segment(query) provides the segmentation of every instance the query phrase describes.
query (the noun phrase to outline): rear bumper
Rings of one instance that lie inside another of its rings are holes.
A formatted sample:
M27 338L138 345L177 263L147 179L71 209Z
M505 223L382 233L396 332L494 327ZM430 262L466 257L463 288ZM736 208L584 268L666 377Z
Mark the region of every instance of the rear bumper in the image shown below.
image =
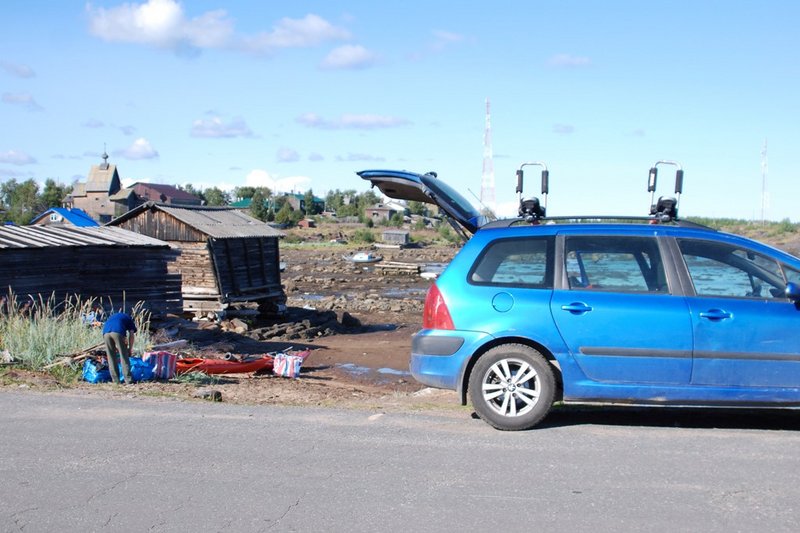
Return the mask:
M451 330L421 330L413 336L410 370L413 377L422 384L437 388L460 390L461 381L469 361L473 354L493 336L483 332Z

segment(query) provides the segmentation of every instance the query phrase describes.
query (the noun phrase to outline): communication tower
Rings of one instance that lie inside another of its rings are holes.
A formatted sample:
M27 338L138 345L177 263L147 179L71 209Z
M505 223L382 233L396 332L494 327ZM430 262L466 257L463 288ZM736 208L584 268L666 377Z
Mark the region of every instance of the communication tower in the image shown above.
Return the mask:
M761 220L762 224L766 224L766 209L768 208L769 200L766 186L767 184L767 172L768 168L767 155L767 139L765 139L762 151L761 152L761 164L762 182L761 205Z
M490 210L495 214L496 212L495 187L495 180L493 160L491 129L490 102L486 97L486 110L483 159L483 168L482 172L480 201L482 205Z

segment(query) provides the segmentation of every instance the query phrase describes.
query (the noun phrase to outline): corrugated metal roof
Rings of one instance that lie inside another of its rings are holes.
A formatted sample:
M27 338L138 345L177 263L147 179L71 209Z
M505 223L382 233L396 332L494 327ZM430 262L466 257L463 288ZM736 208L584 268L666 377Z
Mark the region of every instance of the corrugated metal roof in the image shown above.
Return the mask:
M130 211L108 224L114 224L130 219L146 209L156 209L166 212L182 222L215 239L252 237L283 237L283 233L271 227L267 224L236 209L225 207L191 206L180 207L169 205L148 203Z
M162 206L158 207L185 223L190 225L213 238L267 237L279 237L285 234L271 227L265 223L236 209L228 208Z
M73 247L78 246L140 246L165 247L169 245L163 241L116 227L85 227L63 226L42 226L38 225L28 226L2 225L0 229L0 249L15 248Z

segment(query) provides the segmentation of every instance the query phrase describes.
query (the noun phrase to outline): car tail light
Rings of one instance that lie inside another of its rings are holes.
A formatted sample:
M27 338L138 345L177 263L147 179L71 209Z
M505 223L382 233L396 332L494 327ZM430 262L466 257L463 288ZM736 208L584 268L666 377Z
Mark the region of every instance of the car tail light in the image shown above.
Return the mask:
M455 327L444 299L435 282L429 289L426 296L423 317L423 322L422 327L425 329L434 329L453 330Z

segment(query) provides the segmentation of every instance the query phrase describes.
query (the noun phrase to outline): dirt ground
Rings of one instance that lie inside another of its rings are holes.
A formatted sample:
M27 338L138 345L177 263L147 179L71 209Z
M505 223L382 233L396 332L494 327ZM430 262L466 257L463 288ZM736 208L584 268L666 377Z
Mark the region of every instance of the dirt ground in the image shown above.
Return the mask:
M58 390L72 393L173 398L190 401L210 401L218 391L222 402L241 404L267 404L332 406L375 409L461 409L454 392L428 389L418 383L407 373L412 333L417 329L411 324L378 324L374 327L365 326L363 332L334 335L312 342L256 342L245 337L238 340L228 334L200 349L184 352L188 355L212 356L221 349L233 354L266 353L281 350L312 350L302 366L300 379L278 377L271 374L235 374L213 377L204 382L141 382L131 386L104 384L92 384L80 381L71 383L61 382L50 374L29 372L9 366L0 371L0 388L47 391Z
M282 259L289 265L282 277L289 297L290 315L295 311L309 312L308 305L335 298L323 312L352 315L360 325L313 338L282 338L258 339L256 327L265 325L250 320L252 330L241 333L186 321L166 325L170 335L160 341L186 340L190 345L175 351L184 356L222 357L228 354L239 356L309 349L311 353L304 361L299 379L281 378L268 373L215 376L201 382L144 382L129 386L60 381L50 374L28 372L12 366L0 368L0 387L37 390L59 390L74 394L97 394L172 398L188 401L208 401L218 397L224 402L247 404L307 405L378 409L431 409L462 410L454 392L429 389L415 381L408 372L412 334L421 327L421 309L429 282L416 275L391 276L371 267L355 266L341 259L342 250L290 250L282 251ZM447 262L455 250L446 248L442 250L380 250L387 260L410 262ZM372 307L365 309L357 308L367 300Z

